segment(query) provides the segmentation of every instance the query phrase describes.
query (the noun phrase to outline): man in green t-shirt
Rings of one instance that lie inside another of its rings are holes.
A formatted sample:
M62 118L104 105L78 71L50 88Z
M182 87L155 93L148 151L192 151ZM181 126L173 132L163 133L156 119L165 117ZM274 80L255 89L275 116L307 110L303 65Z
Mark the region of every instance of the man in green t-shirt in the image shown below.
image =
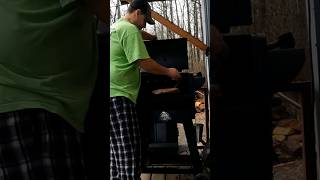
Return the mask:
M97 50L95 36L95 27L96 21L94 14L106 23L106 0L1 0L0 7L0 20L1 24L0 33L0 158L0 179L33 180L68 180L72 179L81 180L86 179L86 173L83 161L82 142L82 133L85 119L96 78L97 70ZM98 7L105 7L105 9L98 9Z
M150 24L155 24L151 17L151 9L146 0L133 0L129 6L127 14L112 25L110 29L110 122L110 170L111 180L119 180L140 179L141 139L135 105L139 90L140 84L140 68L150 73L169 76L172 80L179 80L181 77L178 71L174 68L167 68L160 65L150 58L143 41L142 36L141 29L146 26L146 22Z

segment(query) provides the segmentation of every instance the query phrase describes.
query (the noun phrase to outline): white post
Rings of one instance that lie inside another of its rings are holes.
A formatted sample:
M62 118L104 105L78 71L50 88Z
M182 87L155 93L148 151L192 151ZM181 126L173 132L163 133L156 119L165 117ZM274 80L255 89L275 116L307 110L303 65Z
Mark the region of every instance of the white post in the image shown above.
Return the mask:
M312 63L313 74L314 96L314 115L315 137L315 149L317 157L316 156L317 168L317 179L320 180L319 173L320 173L319 169L320 165L320 151L319 153L320 147L319 148L320 141L319 143L320 137L320 124L318 121L320 117L320 106L319 85L320 81L319 72L319 59L318 55L320 52L319 46L320 36L320 27L319 0L307 0L307 23L309 31L309 35L311 51Z
M203 27L205 27L204 30L204 41L208 46L210 49L210 0L203 0L201 1L202 5L202 11L201 9L203 20ZM206 79L208 91L208 98L207 96L208 103L207 111L209 112L208 115L209 117L205 117L208 118L210 124L211 117L210 119L210 92L211 92L210 87L210 61L210 51L205 57L205 63L206 75L207 79ZM210 137L210 135L211 134L207 134L207 137ZM210 131L208 132L210 133Z

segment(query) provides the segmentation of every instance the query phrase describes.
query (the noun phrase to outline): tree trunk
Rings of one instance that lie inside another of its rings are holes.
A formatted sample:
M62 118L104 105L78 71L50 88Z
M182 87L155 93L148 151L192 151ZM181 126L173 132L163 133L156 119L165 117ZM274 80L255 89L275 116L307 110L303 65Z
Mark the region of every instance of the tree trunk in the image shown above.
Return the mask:
M179 18L179 14L178 11L179 13L178 9L177 0L175 0L175 4L176 14L177 25L181 27L180 24Z
M174 24L173 11L173 4L172 0L171 0L169 4L170 4L170 16L171 22L173 22ZM175 38L175 36L173 32L171 30L170 32L170 38Z
M157 28L156 23L153 27L154 32L154 36L155 34L158 38L157 33ZM151 7L154 11L154 6L152 2L151 5Z

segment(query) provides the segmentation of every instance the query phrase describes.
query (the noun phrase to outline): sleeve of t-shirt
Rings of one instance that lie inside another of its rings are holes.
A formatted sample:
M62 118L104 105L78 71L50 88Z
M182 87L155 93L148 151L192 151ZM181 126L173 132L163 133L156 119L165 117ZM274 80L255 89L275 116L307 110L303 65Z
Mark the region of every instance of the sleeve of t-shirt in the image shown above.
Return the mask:
M150 57L147 51L144 43L142 37L141 33L138 31L125 35L122 41L122 45L127 58L129 62L130 63L134 62L140 59L145 59L150 58Z

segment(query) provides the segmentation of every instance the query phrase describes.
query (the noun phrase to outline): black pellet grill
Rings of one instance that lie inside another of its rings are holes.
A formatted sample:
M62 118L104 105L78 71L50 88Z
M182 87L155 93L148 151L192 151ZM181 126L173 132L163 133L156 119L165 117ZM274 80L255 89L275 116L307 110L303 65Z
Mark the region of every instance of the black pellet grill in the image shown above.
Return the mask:
M172 80L166 76L149 74L151 73L141 72L141 86L137 103L138 115L141 123L142 137L143 142L142 151L142 171L148 173L197 173L201 168L199 154L197 148L196 132L192 121L195 117L195 91L203 85L205 79L199 75L195 75L192 73L181 73L183 79L178 82ZM145 41L146 47L150 56L160 64L167 67L176 67L180 72L184 69L188 69L187 41L184 37L180 39L173 39L149 41ZM190 154L181 156L178 152L178 134L177 123L182 123L184 128ZM177 87L180 91L175 93L156 94L152 93L153 90Z

